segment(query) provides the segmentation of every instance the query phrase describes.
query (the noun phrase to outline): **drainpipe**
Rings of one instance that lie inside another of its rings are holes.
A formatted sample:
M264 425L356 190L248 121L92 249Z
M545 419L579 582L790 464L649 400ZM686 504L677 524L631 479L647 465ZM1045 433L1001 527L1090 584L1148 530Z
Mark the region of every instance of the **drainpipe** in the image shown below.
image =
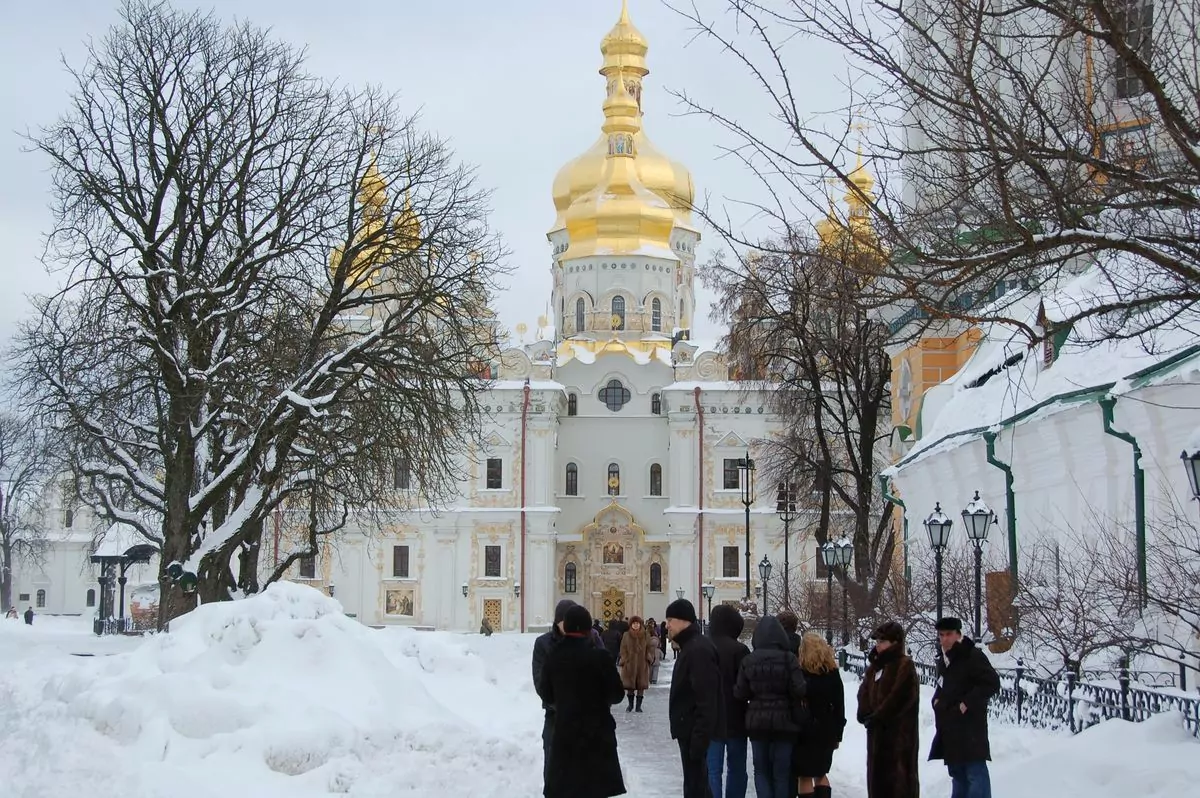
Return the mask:
M698 589L704 582L702 572L703 566L704 522L703 510L704 506L704 456L703 451L704 425L704 415L701 403L701 391L700 387L694 387L694 400L697 412L698 426L698 488L697 505L698 509L697 524L698 559L697 563ZM704 602L696 596L701 620L704 620Z
M879 478L881 493L883 499L900 508L902 515L903 541L903 558L904 576L906 585L911 585L911 571L909 561L909 522L904 501L891 492L891 479L886 475L880 474Z
M527 471L526 450L527 424L531 390L529 379L526 378L523 389L523 400L521 420L521 437L520 516L520 569L519 578L521 583L520 608L520 631L524 632L526 628L525 620L526 614L526 596L528 588L528 582L525 577L526 565L526 540L527 536L526 495L526 477Z
M1099 404L1102 411L1103 427L1106 434L1130 444L1133 450L1133 465L1135 512L1136 550L1139 590L1139 597L1142 607L1146 606L1148 580L1147 567L1147 542L1145 504L1145 477L1141 462L1142 452L1136 438L1131 433L1115 430L1113 426L1115 410L1116 398L1108 396L1100 399Z
M1012 581L1012 594L1016 595L1018 580L1017 530L1015 506L1014 478L1011 466L996 459L995 444L998 434L989 430L983 433L983 437L986 444L986 458L988 463L1004 472L1005 482L1006 522L1010 561L1009 568Z

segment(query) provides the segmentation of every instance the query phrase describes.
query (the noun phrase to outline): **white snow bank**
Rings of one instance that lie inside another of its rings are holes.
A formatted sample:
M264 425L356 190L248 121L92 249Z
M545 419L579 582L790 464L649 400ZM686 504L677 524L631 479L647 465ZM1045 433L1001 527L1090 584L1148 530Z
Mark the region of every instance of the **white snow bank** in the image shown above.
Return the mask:
M70 796L102 786L124 796L245 794L260 797L340 794L370 796L427 796L466 792L480 796L536 795L541 791L540 707L528 684L530 636L499 636L489 639L397 629L372 630L345 616L339 603L308 587L282 582L244 601L206 605L173 623L171 634L150 637L130 652L86 659L66 657L0 676L0 694L13 697L0 712L0 778L6 796Z

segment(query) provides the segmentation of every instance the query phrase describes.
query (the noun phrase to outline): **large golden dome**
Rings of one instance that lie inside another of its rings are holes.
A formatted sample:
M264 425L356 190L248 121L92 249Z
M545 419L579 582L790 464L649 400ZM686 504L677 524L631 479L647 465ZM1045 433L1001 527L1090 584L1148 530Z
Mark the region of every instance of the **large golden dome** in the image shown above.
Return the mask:
M694 186L691 174L686 167L662 154L640 129L634 136L634 168L641 183L670 206L679 225L691 227L690 209L694 198ZM626 92L635 99L641 117L642 78L650 72L645 65L645 57L648 47L644 37L629 20L627 4L623 3L620 19L602 41L601 50L604 60L600 73L606 78L607 96L615 94L617 76L623 73ZM608 135L603 133L585 152L562 167L554 179L552 191L556 214L553 230L560 230L565 226L567 209L579 198L596 188L604 177L608 152Z

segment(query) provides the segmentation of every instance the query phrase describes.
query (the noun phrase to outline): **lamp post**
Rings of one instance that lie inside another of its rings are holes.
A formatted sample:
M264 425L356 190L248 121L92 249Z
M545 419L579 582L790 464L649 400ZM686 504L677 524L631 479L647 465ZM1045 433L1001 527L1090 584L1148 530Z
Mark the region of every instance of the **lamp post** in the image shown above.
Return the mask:
M684 589L680 586L676 591L677 599L684 599Z
M521 594L521 584L519 581L515 581L513 586L514 596L516 598L520 598Z
M987 539L990 526L997 520L995 514L980 497L980 492L976 490L974 497L962 512L964 528L974 549L975 585L974 633L977 642L981 639L982 605L982 548Z
M751 531L750 510L755 498L754 482L755 472L755 464L747 449L746 457L739 460L738 465L741 500L745 508L745 600L749 602L751 593Z
M768 557L764 555L764 557L758 566L762 587L763 603L762 616L768 615L768 592L769 578L773 567Z
M464 582L461 586L462 595L465 599L468 595L469 589L468 583Z
M783 602L785 607L790 609L790 523L798 517L795 500L797 492L795 483L788 481L780 482L777 500L777 513L784 526L784 566L783 585L784 593Z
M826 643L832 644L833 635L832 628L832 586L833 568L836 562L837 555L832 541L827 540L819 549L820 555L827 572L827 606L826 629Z
M702 594L707 602L707 615L705 621L706 628L709 628L711 623L712 601L715 591L715 585L711 583L704 583L701 588Z
M1185 467L1188 480L1194 499L1200 501L1200 447L1197 447L1190 453L1186 451L1182 452L1181 457Z
M926 527L930 542L935 554L936 578L936 614L938 619L942 618L943 604L943 585L942 581L943 555L947 546L953 522L942 510L939 503L935 503L935 511L923 522Z
M838 566L842 568L842 645L847 646L849 641L847 597L846 582L848 578L848 570L853 558L853 544L843 536L835 546L836 560Z

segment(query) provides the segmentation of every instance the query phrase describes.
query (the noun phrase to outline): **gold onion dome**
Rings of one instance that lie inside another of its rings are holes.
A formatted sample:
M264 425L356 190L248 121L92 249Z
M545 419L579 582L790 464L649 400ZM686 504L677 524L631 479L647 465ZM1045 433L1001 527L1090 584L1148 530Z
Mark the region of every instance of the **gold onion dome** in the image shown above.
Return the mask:
M686 167L662 154L640 128L634 135L635 169L640 182L672 207L678 224L687 227L691 225L690 209L694 198L694 185L690 172ZM623 3L620 19L602 41L601 50L604 60L600 72L606 79L608 95L613 95L618 73L624 74L625 87L637 104L639 118L641 114L642 79L649 73L645 59L648 46L645 38L629 20L627 3ZM608 137L603 133L584 153L563 166L554 179L552 191L556 214L553 231L564 228L566 211L574 201L597 186L605 172L608 149Z
M597 184L571 204L565 215L569 246L563 260L594 255L633 253L673 258L670 242L676 216L669 203L642 183L636 172L636 133L641 129L637 102L627 91L622 70L618 69L615 91L604 102L606 147L604 169Z

